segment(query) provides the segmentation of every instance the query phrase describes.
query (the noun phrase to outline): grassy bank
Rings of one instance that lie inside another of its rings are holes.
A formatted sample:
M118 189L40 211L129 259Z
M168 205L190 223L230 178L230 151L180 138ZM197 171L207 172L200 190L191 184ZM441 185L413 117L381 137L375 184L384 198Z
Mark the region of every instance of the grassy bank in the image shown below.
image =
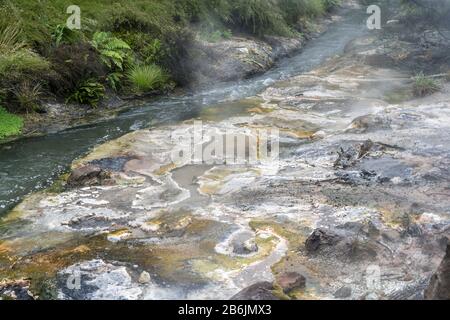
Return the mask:
M309 21L323 14L337 4L338 0L124 0L111 1L107 0L78 0L77 4L81 10L81 30L71 30L66 25L68 7L74 3L70 0L2 0L0 7L0 100L9 113L41 112L40 103L43 98L52 97L59 100L84 104L96 107L109 90L124 94L134 93L161 92L186 83L190 70L182 63L188 59L190 45L197 35L213 41L243 33L261 37L265 35L295 36L305 31ZM0 127L7 125L0 121Z

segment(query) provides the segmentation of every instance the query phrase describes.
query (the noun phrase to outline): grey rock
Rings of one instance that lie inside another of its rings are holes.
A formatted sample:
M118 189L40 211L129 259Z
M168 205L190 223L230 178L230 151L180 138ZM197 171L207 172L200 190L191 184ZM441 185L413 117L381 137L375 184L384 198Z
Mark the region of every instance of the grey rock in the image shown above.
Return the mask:
M428 300L450 300L450 245L447 245L446 254L441 263L437 271L431 278L429 285L426 289L424 293L424 298Z
M281 300L273 294L274 287L272 283L268 282L258 282L244 289L231 298L230 300Z
M298 289L302 289L305 288L306 284L306 278L302 275L296 272L285 272L283 273L277 277L277 282L279 286L283 289L283 292L287 294L294 290Z
M342 299L350 297L352 293L352 289L349 287L343 286L334 293L334 297L340 299Z
M67 183L69 187L82 187L87 186L100 185L110 178L110 173L107 171L102 169L98 166L94 165L87 165L82 167L81 167L74 170L69 177Z

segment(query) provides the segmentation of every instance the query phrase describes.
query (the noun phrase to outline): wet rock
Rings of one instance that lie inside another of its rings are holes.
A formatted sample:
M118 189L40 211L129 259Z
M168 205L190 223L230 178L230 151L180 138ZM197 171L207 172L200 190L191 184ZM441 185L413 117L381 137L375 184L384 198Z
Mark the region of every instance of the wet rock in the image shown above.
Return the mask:
M340 168L344 169L352 166L359 160L366 156L370 151L374 145L374 144L371 140L367 140L363 142L354 146L350 146L349 148L345 149L341 147L337 152L339 157L335 160L334 165L335 168Z
M277 277L277 282L279 286L283 289L283 292L287 294L294 290L298 289L302 289L305 288L306 284L306 278L302 275L296 272L286 272L281 274L281 275Z
M390 124L389 120L384 117L377 115L370 114L355 118L352 122L346 132L361 133L365 133L365 132L378 130L390 128Z
M233 249L233 253L240 255L248 255L257 252L259 248L253 236L253 234L245 233L245 232L235 236L232 243Z
M142 284L146 284L150 282L151 281L151 277L149 273L145 271L143 271L140 275L139 279L138 280L139 283Z
M342 299L350 297L352 293L352 289L349 287L344 286L339 289L334 293L334 297L338 299Z
M230 300L280 300L273 292L274 288L273 284L269 282L259 282L244 289L232 297Z
M404 236L417 237L418 237L422 236L423 232L422 228L417 224L415 223L411 223L407 225L403 233Z
M446 250L446 254L441 263L437 271L431 278L429 285L426 289L424 293L424 298L428 300L450 300L450 245L448 245Z
M8 281L10 280L4 280L0 282L0 300L4 299L6 300L10 299L15 300L35 300L35 298L29 290L30 285L30 281L21 279L23 280Z
M102 169L98 166L94 165L87 165L82 167L81 167L74 170L69 177L67 183L68 186L73 188L78 187L92 186L96 185L100 185L104 184L108 180L109 180L111 176L109 172Z
M142 295L142 290L137 283L133 281L126 267L105 262L99 259L80 262L66 268L58 272L57 278L59 291L58 294L58 299L91 300L136 300Z
M313 253L318 251L321 247L326 246L331 246L337 244L342 238L335 233L329 230L319 228L319 229L314 230L314 232L306 239L305 243L305 247L308 253Z
M130 157L116 157L112 158L106 158L94 160L89 163L89 164L100 168L103 170L119 172L123 170L127 162L136 158Z
M384 230L381 234L382 238L385 240L392 242L398 241L399 240L401 236L400 232L394 229L387 229L389 230Z
M249 239L243 243L243 247L247 252L251 253L256 252L258 251L258 247L254 239Z

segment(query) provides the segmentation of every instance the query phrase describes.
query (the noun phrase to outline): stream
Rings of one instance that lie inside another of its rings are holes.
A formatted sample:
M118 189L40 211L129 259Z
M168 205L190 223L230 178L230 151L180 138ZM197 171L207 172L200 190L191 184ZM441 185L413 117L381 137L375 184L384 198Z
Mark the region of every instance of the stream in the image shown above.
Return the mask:
M131 109L112 120L101 121L97 123L74 128L40 137L24 139L0 146L0 215L5 213L27 194L49 186L59 176L66 171L73 160L89 151L93 146L116 138L134 130L174 123L188 119L197 117L202 110L218 103L236 101L253 96L278 80L285 79L309 70L319 65L327 59L341 53L349 41L367 31L364 27L365 17L363 10L355 10L351 10L344 14L345 19L330 26L329 30L316 39L310 41L298 55L280 61L277 66L262 75L236 83L220 83L205 91L197 92L185 96L160 98Z
M0 278L22 281L10 285L18 295L30 292L45 299L230 299L249 287L257 293L269 285L274 298L289 299L421 299L429 279L443 257L450 230L450 144L450 84L444 84L441 92L424 98L411 95L411 74L389 64L407 44L394 42L383 33L371 33L365 26L365 9L344 8L325 33L310 41L298 55L279 62L276 67L264 74L238 83L218 84L212 88L187 95L159 98L134 107L113 119L37 138L25 139L1 147L0 224ZM271 132L252 141L270 141L270 152L280 150L277 158L264 159L262 145L246 146L245 153L257 155L256 160L239 163L198 163L187 157L174 158L173 151L192 143L178 138L194 137L193 150L202 149L213 139L196 141L196 124L200 119L207 139L212 131L219 136ZM58 190L45 188L71 167L72 173L65 188Z

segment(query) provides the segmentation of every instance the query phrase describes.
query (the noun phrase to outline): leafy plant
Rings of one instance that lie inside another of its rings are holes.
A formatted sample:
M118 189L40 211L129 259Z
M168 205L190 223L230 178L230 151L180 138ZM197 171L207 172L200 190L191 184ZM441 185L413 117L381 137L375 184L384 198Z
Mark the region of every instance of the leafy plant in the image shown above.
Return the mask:
M106 80L110 87L115 91L119 90L121 86L121 81L123 77L123 74L119 72L114 72L107 75Z
M0 139L3 139L9 136L16 135L20 134L23 126L23 119L19 116L12 114L8 112L2 107L0 105Z
M124 41L114 36L110 33L106 32L96 32L93 36L91 43L94 48L99 52L102 62L106 65L112 70L117 69L124 70L124 63L128 61L131 55L131 49L129 45Z
M79 34L75 31L68 28L66 24L58 24L52 33L52 38L56 46L60 46L62 44L70 44L75 43L78 39L79 41Z
M67 100L67 102L75 102L92 106L92 107L96 107L100 101L100 100L104 98L105 94L105 87L100 83L92 79L91 79L81 82L77 89Z
M152 64L150 65L136 65L129 71L127 75L128 79L131 84L134 91L138 93L149 92L147 91L162 89L167 85L168 81L168 77L166 73L157 65Z
M417 74L413 79L414 82L413 87L413 91L416 96L421 97L428 95L429 95L440 90L440 86L438 82L435 80L431 78L426 76L422 73Z

